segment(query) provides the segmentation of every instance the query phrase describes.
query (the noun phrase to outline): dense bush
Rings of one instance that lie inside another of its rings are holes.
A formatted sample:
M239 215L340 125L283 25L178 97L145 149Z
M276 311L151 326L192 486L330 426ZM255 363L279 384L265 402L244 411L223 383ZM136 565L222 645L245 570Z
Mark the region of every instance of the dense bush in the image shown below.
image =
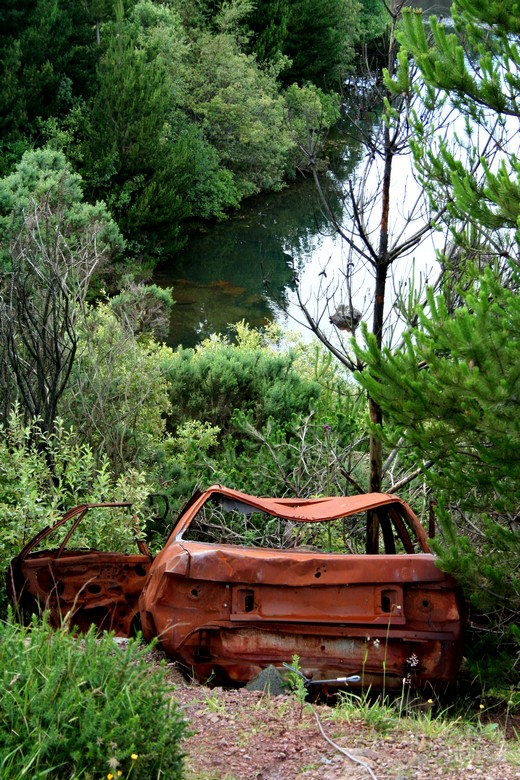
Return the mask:
M182 757L179 741L187 731L163 669L150 665L149 648L132 641L120 649L109 634L98 639L93 630L79 639L66 630L52 631L46 623L21 628L9 617L0 627L0 780L17 780L21 778L66 777L72 780L94 780L98 778L134 777L144 780L161 777L176 780L182 777Z
M193 350L178 351L168 370L172 403L170 426L171 434L164 442L155 464L155 479L169 496L174 507L186 500L194 489L216 482L257 495L290 495L341 494L348 490L348 478L363 485L366 475L366 440L362 437L364 400L327 353L317 345L305 344L296 339L281 340L281 334L276 327L256 331L238 322L234 344L216 335Z
M183 245L185 225L194 218L221 218L245 197L265 189L279 189L298 163L298 139L287 121L288 110L294 111L294 94L287 103L284 86L294 91L296 80L303 88L297 103L312 118L315 113L316 85L338 92L360 36L360 18L375 16L355 0L334 0L326 10L317 0L253 4L203 0L187 12L183 0L160 4L147 0L75 8L57 7L49 17L46 0L39 0L28 10L22 0L14 0L9 9L0 11L5 34L1 36L0 51L5 87L0 98L0 175L10 171L25 149L44 144L63 152L72 166L83 175L89 200L104 200L126 239L125 266L145 278L155 262ZM335 122L334 113L324 110L322 118L327 129ZM319 102L326 108L327 97L320 92Z
M148 335L136 336L132 329L137 326L130 321L128 309L124 312L124 303L120 295L114 310L108 305L101 304L87 309L78 326L78 348L69 383L60 408L63 418L93 450L102 452L107 455L114 473L119 474L131 466L141 469L152 464L165 431L165 417L170 409L167 378L168 367L173 363L174 352Z
M302 376L294 367L295 355L288 352L278 352L266 341L262 342L262 334L251 331L242 324L237 327L237 342L232 344L226 338L217 336L204 342L194 349L179 349L170 364L167 373L172 410L171 414L174 428L190 419L198 419L220 428L222 437L230 433L239 437L239 433L232 421L233 414L238 410L250 413L254 424L261 427L270 418L287 422L293 415L308 412L321 391L318 384Z

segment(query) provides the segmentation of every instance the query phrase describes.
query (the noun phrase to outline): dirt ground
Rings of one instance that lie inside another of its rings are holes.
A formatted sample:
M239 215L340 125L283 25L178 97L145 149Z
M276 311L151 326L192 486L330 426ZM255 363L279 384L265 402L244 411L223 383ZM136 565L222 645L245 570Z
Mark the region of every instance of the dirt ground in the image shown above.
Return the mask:
M520 719L510 723L506 740L502 727L489 722L461 731L460 725L453 726L446 718L436 718L433 711L422 717L406 717L376 708L363 718L335 706L301 704L291 695L272 696L258 691L213 689L187 682L172 663L168 669L176 687L174 695L190 723L191 735L184 741L186 780L520 780Z

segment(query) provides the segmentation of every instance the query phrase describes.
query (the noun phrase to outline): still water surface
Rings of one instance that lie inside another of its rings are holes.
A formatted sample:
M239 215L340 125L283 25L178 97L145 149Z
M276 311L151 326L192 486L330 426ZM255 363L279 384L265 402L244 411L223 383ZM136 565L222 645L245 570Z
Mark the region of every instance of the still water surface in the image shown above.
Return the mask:
M292 326L286 310L292 308L294 265L320 264L324 255L341 251L341 241L332 235L320 210L313 180L309 177L297 181L278 193L259 196L243 204L239 213L220 223L207 226L203 231L192 235L185 249L173 258L171 264L163 264L156 272L154 281L161 286L172 286L175 303L171 321L169 340L170 345L193 346L214 332L228 333L230 324L243 319L255 328L274 320L288 328Z
M343 253L347 250L342 242L332 231L321 210L312 176L297 180L278 193L265 194L243 203L239 212L223 222L209 225L192 235L184 250L156 270L154 282L162 286L171 286L176 303L172 314L168 343L172 346L192 347L213 333L230 333L230 324L243 320L257 328L273 321L307 335L294 296L294 277L296 272L307 286L307 294L311 296L324 268L331 263L337 266L344 262ZM332 160L331 197L340 209L339 193L361 160L361 149L347 146ZM448 15L450 4L447 0L433 0L429 3L413 0L410 5L424 8L429 13Z

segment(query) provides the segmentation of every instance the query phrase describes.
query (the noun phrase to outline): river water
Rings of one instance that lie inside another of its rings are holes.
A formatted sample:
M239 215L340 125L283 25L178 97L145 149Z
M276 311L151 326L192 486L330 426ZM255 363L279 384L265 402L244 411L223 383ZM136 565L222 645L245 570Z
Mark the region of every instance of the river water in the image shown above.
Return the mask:
M159 285L173 287L173 296L176 302L172 314L168 343L172 346L192 347L213 333L230 333L230 325L243 319L254 328L273 321L308 338L308 333L294 295L296 276L307 301L314 296L329 267L342 268L348 263L344 242L333 232L321 209L312 176L292 182L280 192L261 195L242 204L240 211L222 222L208 225L191 235L185 249L157 269L153 281ZM341 191L362 161L362 150L347 144L331 158L331 174L327 178L329 196L336 208L341 210ZM370 298L370 280L362 277L356 291L361 307L365 313L364 302ZM432 0L425 8L426 12L447 15L450 3L445 0ZM409 266L404 276L412 274ZM410 5L421 6L418 1Z
M243 204L239 212L220 223L212 224L193 234L184 250L176 254L170 263L162 264L155 273L154 282L162 286L172 286L175 303L172 315L168 342L172 345L192 346L213 333L230 333L230 324L243 320L254 327L261 327L272 320L288 328L300 329L294 317L298 314L293 295L295 273L312 267L321 268L322 262L342 253L341 241L332 232L320 208L313 178L308 176L290 184L280 192L258 196ZM341 166L336 180L338 184L344 183L353 166Z

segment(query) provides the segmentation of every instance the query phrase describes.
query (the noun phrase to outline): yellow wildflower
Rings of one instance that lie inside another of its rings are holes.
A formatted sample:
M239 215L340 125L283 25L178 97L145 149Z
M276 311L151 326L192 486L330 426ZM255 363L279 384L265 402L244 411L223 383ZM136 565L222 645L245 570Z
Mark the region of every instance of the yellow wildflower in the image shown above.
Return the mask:
M138 754L134 753L132 753L130 757L131 757L132 760L137 760L138 758Z

